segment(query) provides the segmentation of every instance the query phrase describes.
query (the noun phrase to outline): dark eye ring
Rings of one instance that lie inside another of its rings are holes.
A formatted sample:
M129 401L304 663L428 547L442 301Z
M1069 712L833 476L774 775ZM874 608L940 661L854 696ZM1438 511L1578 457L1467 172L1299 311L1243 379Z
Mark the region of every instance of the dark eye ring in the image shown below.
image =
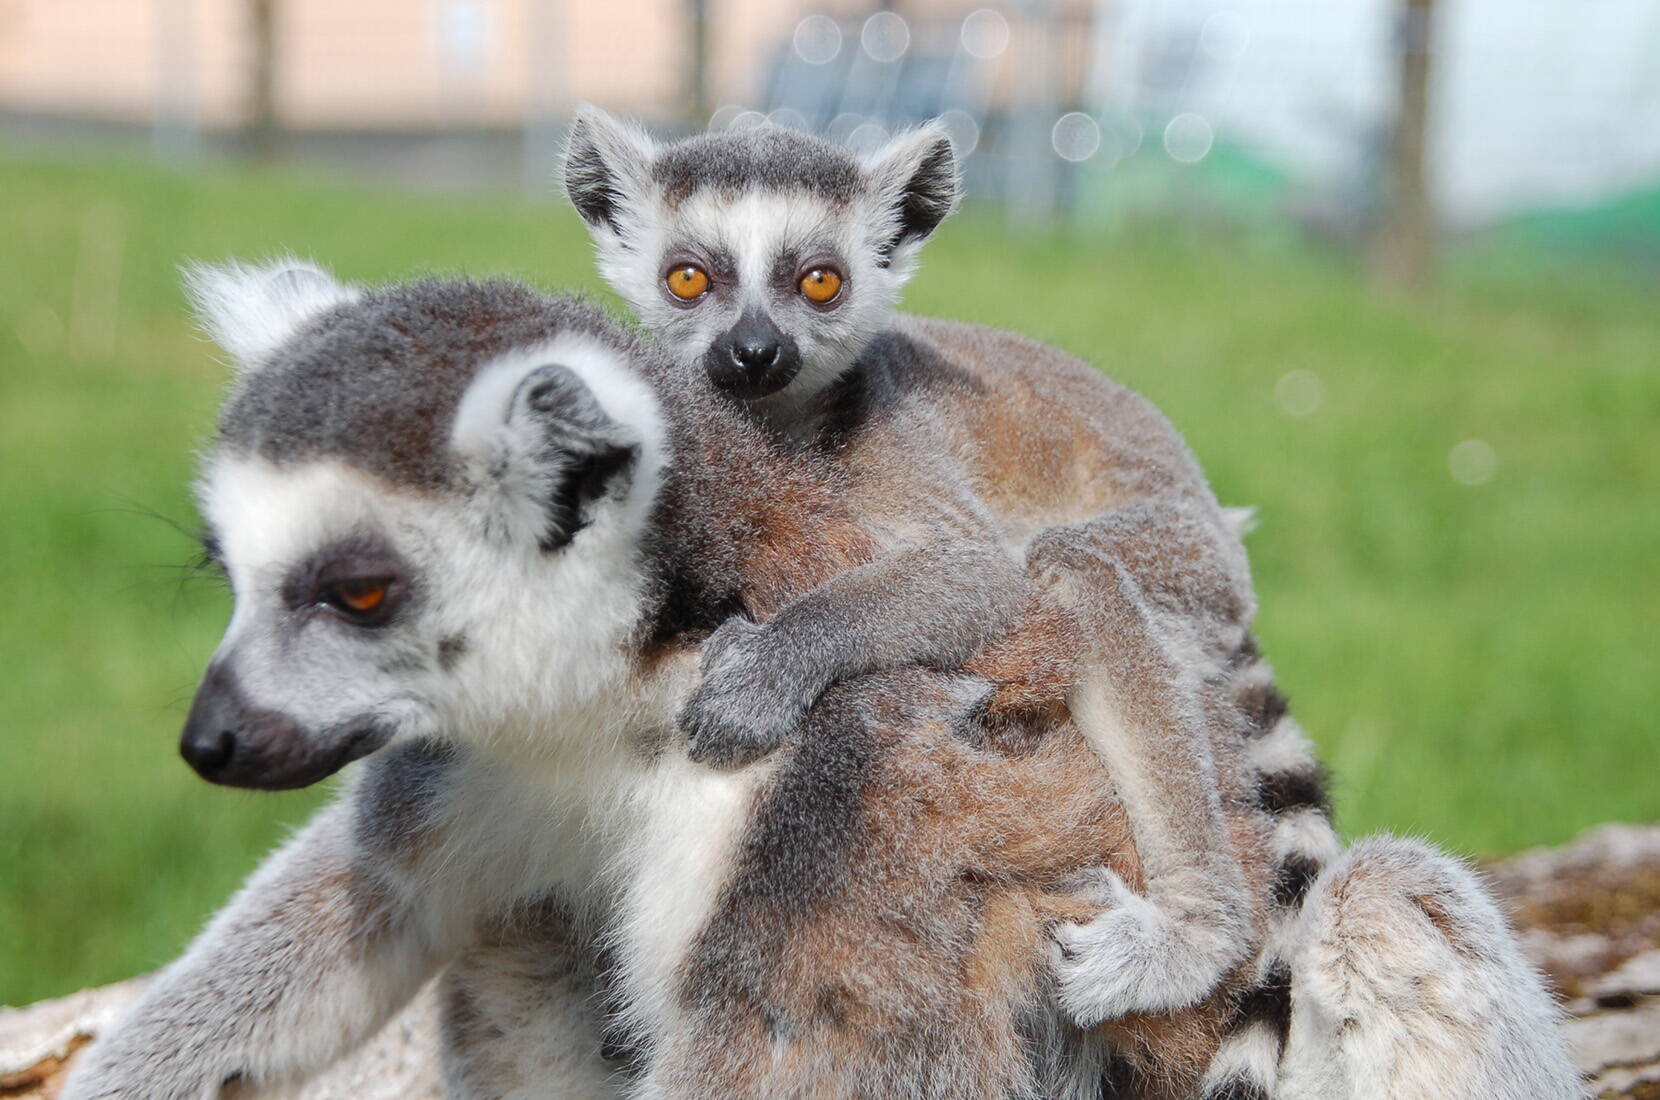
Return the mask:
M387 620L392 610L395 580L388 576L345 577L328 583L321 588L319 602L338 612L351 621L360 625L379 625Z

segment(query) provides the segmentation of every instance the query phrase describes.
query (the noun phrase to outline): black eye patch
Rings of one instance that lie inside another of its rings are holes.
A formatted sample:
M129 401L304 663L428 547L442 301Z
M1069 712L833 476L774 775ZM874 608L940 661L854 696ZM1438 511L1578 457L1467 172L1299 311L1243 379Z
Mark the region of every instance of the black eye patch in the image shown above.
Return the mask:
M296 614L322 608L360 626L383 626L409 598L413 586L411 572L400 557L381 540L368 536L361 536L326 545L288 573L281 588L282 603Z

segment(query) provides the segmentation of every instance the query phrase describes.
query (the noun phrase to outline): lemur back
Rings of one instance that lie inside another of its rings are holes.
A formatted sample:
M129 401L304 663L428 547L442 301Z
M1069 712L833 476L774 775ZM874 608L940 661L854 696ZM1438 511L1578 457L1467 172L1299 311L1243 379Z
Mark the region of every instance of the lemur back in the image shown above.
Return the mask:
M1065 704L1119 781L1143 860L1154 870L1140 895L1107 877L1094 894L1105 910L1094 920L1059 926L1061 998L1082 1022L1197 1003L1240 961L1254 954L1264 987L1283 1008L1284 990L1238 864L1228 857L1211 742L1231 736L1262 765L1265 796L1279 815L1281 929L1316 869L1337 852L1318 765L1280 705L1248 635L1255 607L1243 548L1179 436L1149 405L1076 360L1029 340L967 325L899 317L891 308L922 244L957 201L954 159L944 134L928 128L899 138L866 163L811 136L764 128L661 146L594 111L577 119L566 161L566 188L593 231L604 273L682 370L705 375L798 456L819 455L845 476L862 517L882 534L884 558L788 607L762 626L735 619L710 639L702 683L684 715L696 759L738 763L770 750L827 685L846 675L913 664L958 665L997 640L1036 588L1081 629L1078 652L1046 665L1046 674L1071 678ZM991 715L1020 704L1022 677L992 676Z

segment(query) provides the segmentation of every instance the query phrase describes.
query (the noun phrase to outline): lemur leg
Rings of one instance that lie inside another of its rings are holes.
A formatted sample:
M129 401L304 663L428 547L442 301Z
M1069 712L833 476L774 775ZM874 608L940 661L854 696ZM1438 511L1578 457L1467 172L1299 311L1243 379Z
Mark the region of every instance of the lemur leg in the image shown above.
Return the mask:
M579 940L565 911L548 902L516 913L504 920L480 944L463 952L446 969L442 984L442 1031L445 1078L451 1100L609 1100L622 1097L625 1080L622 1068L608 1064L602 1054L601 1011L593 945Z
M420 936L412 898L401 896L358 857L351 799L328 806L264 864L178 960L159 973L122 1021L87 1050L71 1075L60 1100L118 1097L133 1100L202 1100L218 1096L224 1083L239 1078L256 1087L293 1082L322 1068L375 1032L434 972L440 959Z
M1212 732L1199 693L1248 614L1220 552L1217 528L1178 510L1151 505L1126 508L1081 525L1051 528L1034 540L1026 561L1033 579L1076 613L1092 646L1069 702L1078 728L1109 767L1126 810L1145 874L1140 894L1109 871L1096 871L1088 883L1104 910L1090 922L1056 928L1061 1002L1085 1026L1128 1013L1172 1011L1199 1003L1230 970L1254 954L1259 936L1243 872L1229 842L1210 748Z
M1424 1096L1475 1100L1502 1097L1567 1100L1584 1094L1568 1052L1558 1010L1539 975L1524 958L1512 930L1474 871L1423 843L1386 837L1361 840L1315 882L1305 905L1291 957L1292 1013L1278 1096L1288 1100L1372 1100Z
M1010 626L1023 608L1028 586L1019 565L1000 549L949 540L900 551L844 573L796 600L764 625L733 618L716 631L704 646L703 675L680 719L691 738L692 759L718 766L741 766L776 749L830 684L860 675L914 665L957 668Z

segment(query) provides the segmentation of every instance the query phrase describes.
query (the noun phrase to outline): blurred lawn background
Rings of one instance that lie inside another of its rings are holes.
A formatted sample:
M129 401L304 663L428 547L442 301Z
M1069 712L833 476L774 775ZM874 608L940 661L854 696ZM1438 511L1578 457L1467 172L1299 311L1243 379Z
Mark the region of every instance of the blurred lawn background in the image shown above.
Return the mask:
M1660 316L1654 284L1585 266L1466 255L1427 301L1382 298L1346 263L1280 237L1186 237L1173 229L1104 237L1019 239L971 210L940 231L907 298L908 309L1013 327L1081 354L1156 400L1191 440L1225 503L1258 507L1261 528L1251 537L1266 650L1333 770L1345 832L1406 831L1482 856L1564 839L1600 820L1660 820L1660 639ZM421 272L511 273L547 287L599 289L581 223L562 206L501 197L422 197L221 166L182 174L139 162L0 160L0 571L6 603L0 635L0 1003L18 1003L128 976L166 962L257 862L326 792L270 795L211 788L175 756L176 729L229 609L225 592L181 579L195 551L189 530L192 451L208 434L226 373L186 317L175 269L186 258L262 257L285 250L322 259L349 280L389 280Z

